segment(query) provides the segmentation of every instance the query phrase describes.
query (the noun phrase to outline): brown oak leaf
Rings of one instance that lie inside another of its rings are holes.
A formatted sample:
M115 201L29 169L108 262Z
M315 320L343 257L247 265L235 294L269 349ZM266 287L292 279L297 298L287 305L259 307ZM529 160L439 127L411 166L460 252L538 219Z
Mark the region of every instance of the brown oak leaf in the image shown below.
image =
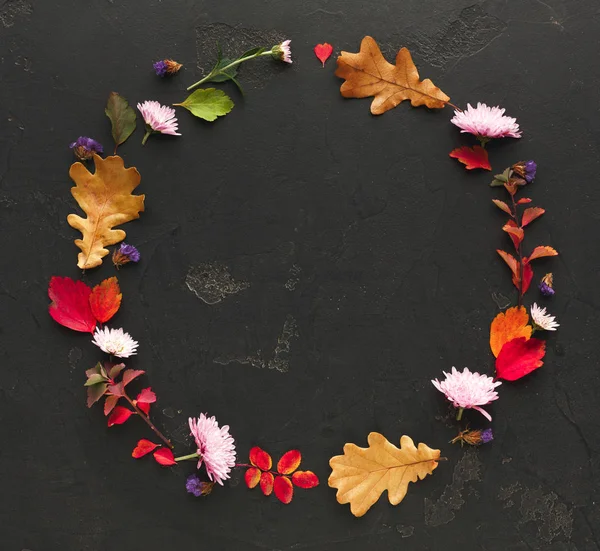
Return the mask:
M104 159L94 154L95 173L91 174L82 163L77 162L72 165L69 174L76 186L71 189L72 194L81 208L87 215L86 219L74 214L69 214L67 220L70 225L82 233L84 239L76 239L75 243L81 250L78 256L78 267L82 269L94 268L101 265L103 257L110 253L105 247L122 241L127 234L122 230L112 228L139 217L139 213L144 211L144 195L132 195L132 191L140 184L140 175L136 168L132 167L126 169L122 158L118 156L111 156Z
M329 462L332 469L328 482L330 487L337 488L336 499L341 504L350 503L351 513L358 517L363 516L379 498L383 491L387 490L390 503L395 506L403 500L407 492L409 482L415 482L431 474L438 465L440 450L431 449L421 442L416 448L413 441L409 436L401 436L400 449L393 445L381 434L373 432L368 435L369 448L361 448L351 443L344 445L344 455L332 457Z
M375 40L371 36L367 36L362 39L359 53L351 53L343 51L337 60L338 67L335 74L345 80L340 89L342 96L352 98L374 97L371 107L371 113L375 115L381 114L395 107L405 100L409 100L413 106L425 105L429 108L443 108L450 98L428 79L421 81L416 67L408 49L403 48L398 52L395 65L390 64L383 56Z

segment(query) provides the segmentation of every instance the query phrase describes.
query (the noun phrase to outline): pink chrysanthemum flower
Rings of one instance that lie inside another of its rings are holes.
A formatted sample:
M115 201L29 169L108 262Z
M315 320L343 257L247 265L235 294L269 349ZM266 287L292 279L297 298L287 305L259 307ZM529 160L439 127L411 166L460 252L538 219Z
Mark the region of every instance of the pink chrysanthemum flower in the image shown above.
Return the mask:
M467 367L462 372L458 372L454 366L450 374L444 372L446 379L440 382L436 379L431 381L434 386L441 392L445 394L446 398L457 408L459 408L457 419L461 418L463 409L475 409L491 421L491 416L484 410L480 406L486 405L498 399L498 394L494 389L503 383L499 382L494 382L493 378L475 372L471 373Z
M271 51L273 56L277 59L290 64L292 63L290 43L292 42L289 39L284 41L280 44L274 46Z
M161 105L158 101L146 101L143 103L138 103L137 107L145 121L147 130L142 142L143 145L152 133L159 133L177 136L182 135L177 132L178 128L178 124L174 109L170 107Z
M474 135L479 139L487 139L508 137L519 138L523 135L515 118L509 117L504 115L505 109L498 107L488 107L486 104L478 103L475 109L469 103L464 111L455 110L455 115L450 122L460 128L462 133L470 133Z
M106 353L119 357L126 358L137 354L138 342L134 340L128 333L124 332L122 328L116 329L110 329L106 327L102 329L97 328L94 334L93 343Z
M236 455L234 441L233 437L229 433L229 426L226 425L220 428L214 416L209 418L205 414L201 414L197 420L194 418L189 418L190 431L196 442L199 459L197 469L204 463L208 475L211 480L223 486L223 480L229 479L229 474L231 470L235 465Z

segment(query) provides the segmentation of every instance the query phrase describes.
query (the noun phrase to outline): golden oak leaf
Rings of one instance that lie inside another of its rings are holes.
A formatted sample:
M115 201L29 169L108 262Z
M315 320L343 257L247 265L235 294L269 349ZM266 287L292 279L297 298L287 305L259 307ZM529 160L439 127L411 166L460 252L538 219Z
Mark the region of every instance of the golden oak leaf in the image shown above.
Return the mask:
M81 208L87 215L85 219L74 214L69 214L67 220L70 225L82 233L84 239L76 239L75 243L81 250L78 256L78 267L82 269L94 268L102 263L102 258L110 253L105 247L122 241L127 235L123 230L113 228L126 222L139 218L139 213L144 211L144 195L132 195L132 191L139 185L141 177L136 168L132 167L125 169L122 157L112 156L104 159L94 154L95 173L91 174L82 163L77 162L72 165L69 174L76 186L71 189L72 194Z
M524 337L526 340L530 338L532 333L532 327L528 325L529 317L526 308L522 306L509 308L505 313L499 313L491 323L490 332L490 346L493 353L496 358L498 357L504 344L516 338Z
M362 39L359 53L351 53L343 51L337 60L338 67L335 74L345 80L340 89L343 97L355 98L374 97L371 107L371 113L375 115L381 114L395 107L405 100L409 100L413 106L425 105L429 108L443 108L450 98L428 79L421 81L416 67L408 49L403 48L398 52L395 66L385 60L375 40L371 36L367 36Z
M422 443L416 448L412 439L407 436L401 436L400 449L393 445L381 434L373 432L368 435L369 448L361 448L351 443L344 445L344 455L332 457L329 462L332 469L328 482L330 487L337 488L336 499L341 504L350 503L351 513L358 517L363 516L379 498L383 491L387 490L390 504L396 505L403 500L407 492L409 482L415 482L432 473L437 466L441 450L435 450Z

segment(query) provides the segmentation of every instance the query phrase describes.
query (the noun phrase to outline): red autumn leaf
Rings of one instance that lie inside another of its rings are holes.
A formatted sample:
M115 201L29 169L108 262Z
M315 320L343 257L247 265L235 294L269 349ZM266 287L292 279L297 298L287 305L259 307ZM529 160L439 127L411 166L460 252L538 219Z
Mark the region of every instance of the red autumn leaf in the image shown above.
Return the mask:
M301 460L301 453L297 450L290 450L283 455L279 461L277 465L277 470L280 474L285 475L289 475L297 469L300 464Z
M116 405L118 401L119 397L114 395L112 396L107 396L104 405L104 415L107 416L110 414Z
M535 338L526 339L525 337L518 337L504 344L496 360L496 374L497 378L509 381L514 381L519 379L543 365L542 359L545 354L545 342L539 339Z
M517 261L513 256L506 252L501 250L497 250L497 252L509 267L513 275L513 279L518 276L519 272L519 265Z
M145 439L138 440L138 442L132 453L132 457L137 459L142 457L155 450L159 445Z
M524 259L523 267L524 277L523 284L521 289L520 274L520 266L518 261L511 255L501 250L497 250L498 253L509 267L513 275L512 280L513 283L516 288L522 290L523 295L529 288L533 275L533 271L530 265L528 264L527 259Z
M48 291L48 295L52 302L49 307L49 314L55 321L64 326L76 331L93 333L96 326L96 320L91 309L89 299L91 290L87 285L80 281L75 281L68 277L63 277L53 276L50 281Z
M125 395L125 394L122 383L119 383L115 385L109 385L108 388L109 392L114 395L118 397L121 397Z
M136 378L145 373L145 371L141 370L136 370L128 369L123 372L122 383L123 388L132 381Z
M526 204L531 202L532 200L529 198L520 198L517 202L517 204Z
M323 67L328 58L330 57L333 51L333 46L327 43L317 44L314 48L314 52L316 56L322 63Z
M245 475L245 480L247 487L251 489L257 486L257 485L261 479L261 470L255 467L251 467L246 470Z
M138 403L136 402L137 407L147 416L149 415L150 411L150 403L140 402Z
M506 203L502 201L497 199L493 199L492 201L495 205L506 213L512 216L512 212L510 208Z
M125 423L134 412L122 406L116 406L112 411L108 419L108 427Z
M115 379L123 369L125 369L125 363L121 363L108 367L108 375L111 379Z
M524 233L523 229L519 227L514 220L509 220L502 228L510 237L516 250L518 250L520 245L524 238Z
M293 487L292 483L288 477L284 476L276 476L274 483L274 492L276 496L281 502L285 504L289 504L293 497Z
M260 487L262 491L265 496L269 496L273 491L274 477L272 473L268 472L262 472L260 479Z
M315 487L319 484L319 479L313 472L309 471L295 471L292 476L292 481L294 485L300 488L307 489Z
M150 404L156 402L157 398L155 393L152 391L151 387L147 387L149 388L142 389L138 395L136 399L139 405L140 401L141 402Z
M532 252L526 260L528 262L535 259L544 257L557 256L558 252L554 248L547 246L539 246L534 248Z
M259 447L255 446L250 450L249 455L250 463L255 466L264 471L269 471L272 466L272 459L270 455Z
M545 209L538 207L531 207L524 210L522 217L522 221L521 224L523 228L540 216L545 213Z
M452 158L456 158L460 162L466 165L465 169L470 170L479 168L487 170L491 170L491 166L489 162L488 153L483 147L477 145L472 148L465 146L455 149L448 155Z
M169 448L161 448L156 451L153 454L154 459L162 466L170 466L178 464L174 461L174 456L172 452Z
M122 298L117 278L113 276L103 281L92 289L89 299L92 312L99 323L104 323L111 319L119 309Z
M531 266L527 263L527 259L524 259L523 270L523 281L521 291L522 296L528 289L532 280L534 274ZM519 285L513 280L514 285L519 289Z

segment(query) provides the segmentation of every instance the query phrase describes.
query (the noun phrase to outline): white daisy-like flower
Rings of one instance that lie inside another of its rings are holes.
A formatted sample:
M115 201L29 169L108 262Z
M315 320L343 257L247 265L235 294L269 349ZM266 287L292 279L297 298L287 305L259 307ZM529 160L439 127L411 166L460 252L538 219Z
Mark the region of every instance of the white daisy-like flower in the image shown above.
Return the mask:
M555 331L560 326L556 321L555 316L550 315L546 312L546 308L539 307L535 302L531 307L530 311L533 322L536 328L548 331Z
M474 109L469 103L464 111L455 110L455 114L450 122L460 128L462 133L470 133L478 137L487 139L508 137L517 138L521 138L522 134L517 123L515 118L509 117L504 115L505 109L498 107L490 107L482 103L478 103Z
M290 46L291 40L288 39L279 44L274 46L271 51L273 56L275 59L291 64L293 63L291 56L291 48Z
M106 353L122 358L126 358L131 356L137 354L138 342L132 339L132 337L121 328L117 329L110 329L106 327L103 329L96 329L92 343L97 346Z

